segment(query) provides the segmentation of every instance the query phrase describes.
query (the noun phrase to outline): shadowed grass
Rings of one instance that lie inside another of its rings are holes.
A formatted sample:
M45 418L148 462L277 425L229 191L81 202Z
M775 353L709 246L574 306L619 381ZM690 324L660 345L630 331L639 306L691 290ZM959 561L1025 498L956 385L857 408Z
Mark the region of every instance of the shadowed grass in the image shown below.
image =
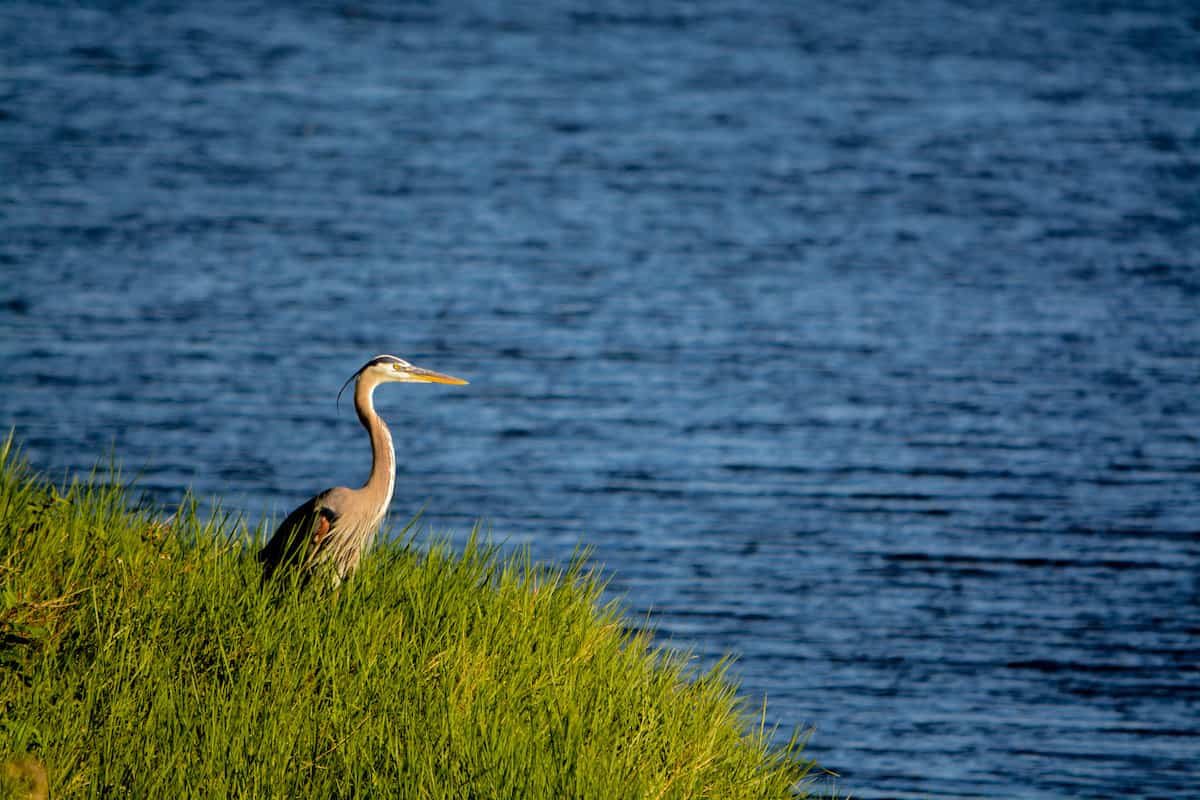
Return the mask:
M800 758L796 736L787 748L772 748L768 731L749 717L721 667L694 675L681 658L654 649L647 635L627 630L616 606L601 603L601 586L578 562L562 572L532 563L526 553L505 557L473 538L459 553L440 543L420 551L395 542L379 546L339 592L322 592L285 581L263 588L244 530L227 520L201 519L187 506L168 523L132 506L126 487L92 478L60 492L16 459L10 439L0 450L0 759L34 757L44 765L55 798L96 797L758 798L796 796L811 765Z

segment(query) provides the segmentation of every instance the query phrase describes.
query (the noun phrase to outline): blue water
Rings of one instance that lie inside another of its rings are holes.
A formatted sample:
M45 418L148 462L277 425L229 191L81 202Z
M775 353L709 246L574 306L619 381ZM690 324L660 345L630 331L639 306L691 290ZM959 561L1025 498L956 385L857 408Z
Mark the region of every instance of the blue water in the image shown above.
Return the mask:
M401 523L427 502L426 526L462 535L483 518L498 538L560 563L587 544L636 619L650 612L663 641L695 650L703 664L734 651L745 694L783 728L816 726L809 750L855 797L1200 797L1200 170L1200 12L1190 3L1024 2L533 4L367 2L351 3L0 5L0 423L14 426L32 463L57 479L85 471L112 452L165 509L190 487L255 521L280 516L319 488L364 480L370 448L336 389L365 359L384 351L472 380L469 387L384 387L376 397L402 452L392 520Z

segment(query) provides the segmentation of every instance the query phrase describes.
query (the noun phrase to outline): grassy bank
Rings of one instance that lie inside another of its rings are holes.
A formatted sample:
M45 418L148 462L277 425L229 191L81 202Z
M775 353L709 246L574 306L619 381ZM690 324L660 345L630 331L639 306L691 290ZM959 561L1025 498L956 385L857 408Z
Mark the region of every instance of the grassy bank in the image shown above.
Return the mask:
M262 588L244 530L185 511L166 524L133 504L126 487L90 480L60 491L30 472L6 445L0 452L0 759L30 758L44 766L54 797L281 797L545 798L791 797L808 770L796 747L771 748L768 735L741 704L720 671L691 675L679 660L654 650L645 635L627 632L616 607L600 604L598 583L578 567L556 572L472 542L458 553L441 544L419 550L391 543L374 550L357 575L336 594L290 585Z

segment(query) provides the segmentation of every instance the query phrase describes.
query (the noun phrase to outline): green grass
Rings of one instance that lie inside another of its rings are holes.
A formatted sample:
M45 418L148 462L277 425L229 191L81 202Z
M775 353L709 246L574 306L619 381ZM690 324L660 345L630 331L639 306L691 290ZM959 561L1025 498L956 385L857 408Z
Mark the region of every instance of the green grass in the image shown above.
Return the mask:
M60 490L35 474L15 454L11 439L0 449L0 760L30 757L45 765L53 797L746 798L803 797L811 764L801 757L798 736L782 748L737 696L722 667L697 675L684 658L655 648L648 635L628 630L617 607L601 601L602 587L580 562L560 571L531 563L526 553L504 556L473 538L457 553L447 545L382 544L367 557L358 573L336 593L288 582L262 587L248 531L232 520L200 518L193 504L167 523L132 501L128 486L93 477ZM19 793L0 769L0 798Z

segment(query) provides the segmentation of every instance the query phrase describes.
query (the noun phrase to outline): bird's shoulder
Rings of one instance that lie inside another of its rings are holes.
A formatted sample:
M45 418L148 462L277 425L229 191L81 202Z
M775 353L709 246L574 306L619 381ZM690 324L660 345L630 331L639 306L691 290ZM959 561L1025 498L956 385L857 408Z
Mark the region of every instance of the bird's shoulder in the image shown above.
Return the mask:
M341 515L342 511L346 508L353 490L347 487L341 486L325 490L313 498L313 511L331 518L335 522L337 517Z
M258 555L259 561L276 566L302 552L308 541L318 541L324 538L336 523L339 515L336 502L339 486L324 491L310 498L290 512Z
M335 523L340 515L346 499L346 495L350 490L346 487L335 487L325 490L313 496L290 512L279 527L280 531L290 531L296 528L310 529L316 521L323 518L326 524L331 525Z

